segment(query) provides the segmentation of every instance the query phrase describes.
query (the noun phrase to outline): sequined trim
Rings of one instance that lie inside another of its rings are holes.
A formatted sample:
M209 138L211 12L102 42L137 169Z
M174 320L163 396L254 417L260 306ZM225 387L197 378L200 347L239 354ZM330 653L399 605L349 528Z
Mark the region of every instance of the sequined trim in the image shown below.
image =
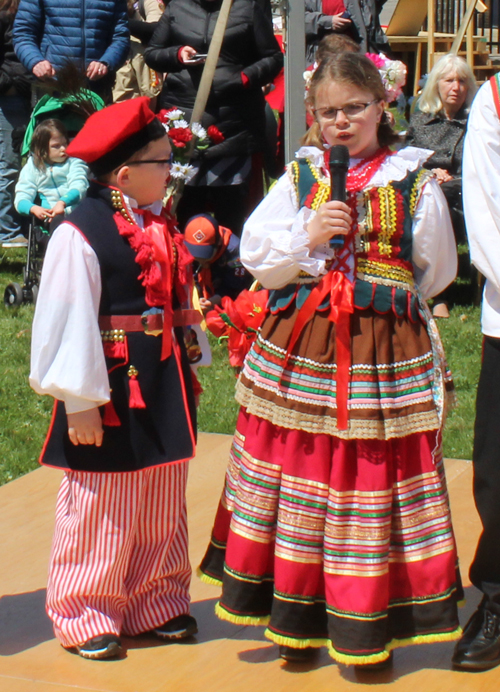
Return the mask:
M399 284L403 283L407 285L398 287L405 288L408 286L413 289L414 285L414 279L411 271L401 266L395 264L378 261L372 259L359 257L357 261L357 278L369 281L377 284L379 279L383 279L396 282ZM394 284L385 284L389 286Z

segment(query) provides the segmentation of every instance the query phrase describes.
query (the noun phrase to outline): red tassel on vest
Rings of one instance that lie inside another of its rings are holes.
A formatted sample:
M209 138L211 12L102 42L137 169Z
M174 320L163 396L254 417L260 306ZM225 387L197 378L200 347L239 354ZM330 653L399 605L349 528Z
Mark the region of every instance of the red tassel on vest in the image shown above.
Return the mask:
M139 409L145 409L146 405L143 399L139 383L137 379L138 372L136 368L131 365L128 371L130 392L129 397L129 407Z

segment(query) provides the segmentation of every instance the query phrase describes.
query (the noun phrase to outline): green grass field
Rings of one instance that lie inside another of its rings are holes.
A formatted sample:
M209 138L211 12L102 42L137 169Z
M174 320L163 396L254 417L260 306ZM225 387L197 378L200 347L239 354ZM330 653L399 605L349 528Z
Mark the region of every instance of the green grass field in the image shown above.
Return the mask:
M0 310L0 484L7 482L37 467L37 460L50 419L52 401L49 397L38 397L28 386L30 335L33 307L25 304L16 310L3 308L3 298ZM439 322L450 366L453 372L458 395L458 406L450 413L444 435L444 452L447 457L471 459L475 392L479 373L481 342L479 319L479 308L458 305L452 308L450 319ZM226 346L211 339L213 350L213 365L209 368L200 368L199 374L204 389L199 410L199 430L203 431L232 434L238 410L234 399L235 376L227 361ZM6 285L13 280L22 283L22 271L25 253L21 250L0 250L0 287L2 298Z

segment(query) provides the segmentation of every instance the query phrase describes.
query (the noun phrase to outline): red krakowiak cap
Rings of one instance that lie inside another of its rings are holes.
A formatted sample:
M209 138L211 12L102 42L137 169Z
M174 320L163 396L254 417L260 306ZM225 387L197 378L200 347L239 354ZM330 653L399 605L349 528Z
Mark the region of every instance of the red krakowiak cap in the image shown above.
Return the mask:
M135 153L150 142L160 138L166 135L166 131L149 106L150 101L149 97L140 97L111 105L93 114L88 118L83 127L66 149L68 156L79 158L88 163L92 171L97 175L108 173L126 161Z

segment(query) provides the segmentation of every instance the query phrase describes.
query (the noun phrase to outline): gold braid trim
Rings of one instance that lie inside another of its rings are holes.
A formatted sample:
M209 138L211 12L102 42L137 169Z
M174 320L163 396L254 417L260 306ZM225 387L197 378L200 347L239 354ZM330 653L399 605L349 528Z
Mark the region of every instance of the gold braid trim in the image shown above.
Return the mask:
M418 200L420 196L421 191L426 182L433 176L432 172L425 169L421 169L412 187L410 195L410 213L413 218Z
M357 267L357 277L363 280L371 281L376 283L376 279L383 279L408 285L413 288L414 286L414 280L412 272L400 266L365 258L358 258Z
M385 187L381 187L376 190L379 198L380 210L380 224L381 228L378 241L379 253L382 257L384 255L390 257L393 251L391 239L396 230L396 193L393 187L390 185Z

